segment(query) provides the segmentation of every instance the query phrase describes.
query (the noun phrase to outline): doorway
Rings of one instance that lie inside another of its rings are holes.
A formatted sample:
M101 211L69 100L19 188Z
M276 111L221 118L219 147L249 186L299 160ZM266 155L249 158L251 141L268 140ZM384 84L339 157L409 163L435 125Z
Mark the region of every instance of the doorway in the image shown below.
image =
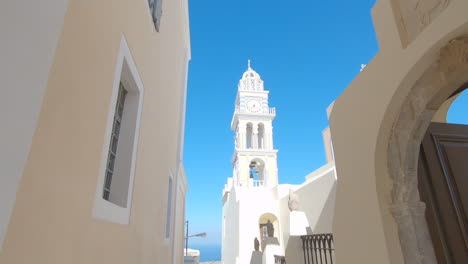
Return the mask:
M425 215L432 240L438 263L457 264L468 263L468 223L467 219L468 207L468 125L438 123L432 122L429 127L421 143L418 167L418 187L421 199L426 205L426 211Z

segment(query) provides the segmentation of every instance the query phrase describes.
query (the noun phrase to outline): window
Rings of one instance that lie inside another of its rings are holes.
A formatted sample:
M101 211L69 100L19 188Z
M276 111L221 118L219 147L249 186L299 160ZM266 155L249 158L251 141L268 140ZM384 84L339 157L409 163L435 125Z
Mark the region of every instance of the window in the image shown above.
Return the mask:
M137 70L124 36L122 36L120 49L118 54L113 84L108 103L107 122L103 137L103 143L101 155L101 160L94 202L93 213L94 218L121 224L129 224L133 187L136 168L136 163L140 122L144 90L143 84Z
M166 238L169 238L170 236L171 226L171 222L172 204L172 191L173 187L172 186L173 184L172 177L169 178L168 191L168 196L167 211L166 230Z
M162 0L148 0L149 7L152 18L156 31L158 31L159 33L160 27L160 22L162 14Z
M120 82L117 100L113 122L112 132L108 154L108 159L106 168L105 185L104 183L103 198L109 202L112 183L112 178L114 174L115 163L118 149L118 144L124 108L125 100L128 91L124 88L122 83Z

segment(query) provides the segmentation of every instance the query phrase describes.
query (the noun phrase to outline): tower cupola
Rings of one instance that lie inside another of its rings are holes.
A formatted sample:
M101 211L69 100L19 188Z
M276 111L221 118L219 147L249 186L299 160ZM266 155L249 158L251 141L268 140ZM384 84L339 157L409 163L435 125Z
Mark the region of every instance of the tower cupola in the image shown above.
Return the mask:
M243 74L242 79L239 81L238 88L239 91L262 91L264 90L264 86L263 81L258 73L251 68L250 63L250 59L248 62L248 67L247 71Z

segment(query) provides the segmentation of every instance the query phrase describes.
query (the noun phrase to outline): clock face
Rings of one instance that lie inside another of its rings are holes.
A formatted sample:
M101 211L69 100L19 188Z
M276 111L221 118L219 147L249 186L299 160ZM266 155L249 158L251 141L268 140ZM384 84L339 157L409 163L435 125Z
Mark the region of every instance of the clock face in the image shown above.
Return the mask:
M261 105L259 101L257 100L249 100L247 103L247 109L251 112L259 112L261 108Z

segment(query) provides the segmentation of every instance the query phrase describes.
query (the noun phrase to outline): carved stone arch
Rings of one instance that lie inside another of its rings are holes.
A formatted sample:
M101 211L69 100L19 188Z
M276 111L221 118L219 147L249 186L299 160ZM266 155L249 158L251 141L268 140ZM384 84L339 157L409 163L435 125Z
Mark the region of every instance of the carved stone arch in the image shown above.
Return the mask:
M392 126L387 151L387 161L389 173L393 184L390 196L391 202L390 209L397 223L401 248L406 263L437 263L434 252L425 217L425 205L420 199L418 189L417 166L420 144L435 113L442 104L446 100L468 81L468 36L463 36L450 41L439 50L436 60L429 64L425 71L412 87L404 102Z

